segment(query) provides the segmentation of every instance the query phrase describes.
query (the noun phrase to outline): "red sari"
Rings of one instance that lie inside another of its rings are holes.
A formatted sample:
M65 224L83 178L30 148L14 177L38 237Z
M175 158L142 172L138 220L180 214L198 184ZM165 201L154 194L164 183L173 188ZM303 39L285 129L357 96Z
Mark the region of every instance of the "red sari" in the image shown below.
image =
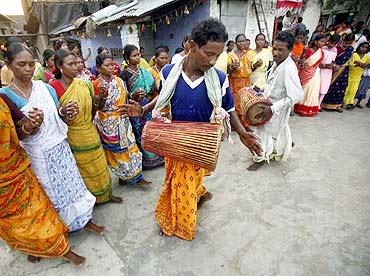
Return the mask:
M294 112L303 116L313 116L319 113L319 100L320 82L321 82L320 75L320 70L319 66L324 58L323 50L319 49L315 51L311 49L306 49L304 56L305 61L307 66L299 68L299 75L302 87L304 93L304 97L303 101L295 105Z

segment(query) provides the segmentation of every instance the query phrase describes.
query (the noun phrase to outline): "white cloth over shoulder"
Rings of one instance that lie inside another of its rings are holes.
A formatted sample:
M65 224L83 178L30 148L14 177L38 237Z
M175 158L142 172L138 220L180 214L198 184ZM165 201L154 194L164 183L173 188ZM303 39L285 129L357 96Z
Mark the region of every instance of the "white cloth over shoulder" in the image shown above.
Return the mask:
M67 138L68 127L60 118L54 101L46 85L41 81L32 81L32 91L30 96L26 105L21 108L22 113L28 116L28 112L32 110L35 107L43 111L44 115L44 119L37 133L28 137L21 141L22 147L27 148L27 152L31 152L31 154L36 154L44 149L48 149L60 143Z
M175 54L172 58L171 60L171 64L175 64L181 61L184 57L185 56L183 56L179 53L177 54Z
M289 57L279 65L274 64L268 75L267 84L264 91L264 96L272 102L271 108L273 115L269 122L256 130L255 133L262 147L263 152L261 156L254 156L254 162L269 161L272 159L280 160L286 160L292 148L292 137L288 123L291 109L295 104L303 99L303 93L300 81L298 75L298 70L293 60Z

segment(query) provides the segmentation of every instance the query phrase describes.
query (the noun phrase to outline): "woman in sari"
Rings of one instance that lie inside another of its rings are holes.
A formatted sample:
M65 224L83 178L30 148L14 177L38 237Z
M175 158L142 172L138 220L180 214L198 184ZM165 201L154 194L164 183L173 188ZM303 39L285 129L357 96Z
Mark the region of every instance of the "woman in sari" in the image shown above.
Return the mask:
M239 93L242 88L251 86L252 84L251 80L252 70L252 66L251 61L254 55L252 51L247 51L247 40L244 34L240 34L236 36L235 42L237 46L235 50L229 53L229 64L228 69L230 86L232 91L236 110L238 114L240 120L245 128L248 129L248 124L243 118L241 109L240 104L240 97Z
M56 90L61 106L73 101L77 103L80 111L74 120L69 122L68 127L68 142L70 146L77 164L80 173L88 189L96 198L96 203L103 203L107 202L122 203L122 198L118 197L112 195L112 189L111 178L103 148L102 147L99 135L93 123L93 118L98 108L103 100L101 95L95 96L91 83L77 78L75 78L77 71L77 63L75 55L68 51L64 50L57 50L55 57L56 71L55 75L56 79L49 84Z
M303 55L304 62L299 68L299 75L304 95L303 101L295 105L294 112L300 115L305 116L313 116L319 113L319 101L320 79L320 69L319 67L324 57L322 49L325 43L325 39L323 35L316 35L313 44L311 48L306 49Z
M89 82L93 80L95 80L96 76L91 73L85 66L84 60L82 56L76 56L76 60L77 70L78 72L76 77L82 80Z
M328 110L334 110L338 112L343 112L342 106L344 97L345 90L347 86L348 82L348 74L349 70L348 65L348 61L350 60L352 53L354 49L351 45L353 44L355 38L354 34L349 34L343 42L342 44L337 46L337 56L335 62L336 65L340 66L339 70L335 71L332 78L330 87L321 105L323 109Z
M369 46L369 42L363 42L357 47L356 52L353 53L351 58L349 62L349 72L348 83L347 87L345 91L344 104L347 110L351 110L354 109L354 99L359 87L364 69L369 68L370 64L370 57L366 54L368 50Z
M152 75L155 81L156 88L156 92L158 92L160 87L160 81L161 83L160 77L160 73L163 67L170 62L170 58L168 52L164 49L162 48L155 51L154 59L155 65L147 70L152 74ZM154 98L157 94L158 93L152 93L154 94L150 97Z
M35 73L33 77L33 80L40 80L46 83L47 83L54 77L54 73L53 73L55 66L54 62L55 54L54 50L50 49L46 49L43 53L43 66L39 67Z
M264 34L261 33L256 36L255 41L256 44L255 55L252 60L252 70L253 72L251 77L252 83L262 90L263 90L266 84L266 74L268 69L272 63L273 60L272 53L270 50L264 47L265 46L266 38Z
M133 45L126 45L124 48L124 58L129 65L120 75L121 79L126 82L128 91L129 98L139 102L143 106L150 102L149 98L150 98L155 90L155 82L151 74L146 70L139 67L140 55L137 47ZM156 154L145 151L142 147L141 137L144 126L152 117L150 112L141 118L130 118L134 134L135 134L136 142L143 156L142 165L144 169L149 169L164 165L164 159Z
M37 179L31 167L25 152L19 144L17 134L22 137L27 137L29 132L37 131L42 122L42 113L38 111L30 111L29 115L29 119L22 114L6 95L0 93L0 143L3 147L0 147L0 192L1 196L0 201L0 236L11 248L27 253L29 262L39 262L41 258L54 258L63 257L77 265L82 264L86 259L78 255L71 250L69 242L66 236L68 232L68 228L59 217Z
M336 46L340 39L340 35L332 34L326 44L327 45L322 48L324 54L324 58L321 64L320 65L320 78L321 82L320 85L319 102L319 106L321 112L321 104L330 86L333 70L337 68L337 65L335 65L335 61L337 54L337 50L335 46Z
M121 106L127 103L127 95L123 81L119 78L113 75L114 67L114 63L112 57L107 54L101 54L96 59L96 65L100 73L99 78L93 82L96 97L100 96L103 101L95 104L98 109L95 119L95 124L98 130L109 166L114 174L119 177L119 184L144 185L150 184L142 177L142 155L136 143L129 118L121 114L120 110Z
M6 56L8 64L14 74L14 79L10 86L0 91L6 94L26 116L30 110L42 110L44 117L44 122L37 132L30 132L28 137L22 139L21 144L31 159L31 163L37 177L61 218L71 231L76 231L83 228L101 234L105 228L98 226L92 222L92 210L95 203L95 198L87 189L79 172L73 155L67 141L67 132L68 128L65 122L75 119L78 112L78 107L75 103L70 102L63 106L59 105L54 89L41 81L32 81L33 72L35 64L30 50L24 44L16 43L9 46Z

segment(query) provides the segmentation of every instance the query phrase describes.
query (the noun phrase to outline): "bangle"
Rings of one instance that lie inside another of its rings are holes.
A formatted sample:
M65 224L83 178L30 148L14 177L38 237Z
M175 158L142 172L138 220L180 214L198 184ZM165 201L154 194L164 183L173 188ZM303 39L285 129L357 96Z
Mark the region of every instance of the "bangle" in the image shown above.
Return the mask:
M33 130L29 131L26 130L25 125L24 123L21 128L21 129L25 134L30 135L31 134Z
M62 111L63 109L64 111L64 107L60 107L58 110L58 112L61 117L65 117L66 115L67 114L63 114Z

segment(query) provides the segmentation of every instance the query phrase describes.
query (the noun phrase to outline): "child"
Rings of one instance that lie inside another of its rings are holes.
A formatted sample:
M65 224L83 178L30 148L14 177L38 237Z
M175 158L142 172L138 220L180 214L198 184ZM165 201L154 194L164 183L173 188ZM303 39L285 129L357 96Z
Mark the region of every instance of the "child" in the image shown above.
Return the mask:
M355 53L353 53L351 58L349 62L349 73L348 84L345 93L344 101L344 105L346 105L346 110L352 110L354 107L353 102L354 104L354 98L359 86L364 69L369 68L370 60L370 56L365 54L368 50L369 46L369 42L362 42L357 48Z

